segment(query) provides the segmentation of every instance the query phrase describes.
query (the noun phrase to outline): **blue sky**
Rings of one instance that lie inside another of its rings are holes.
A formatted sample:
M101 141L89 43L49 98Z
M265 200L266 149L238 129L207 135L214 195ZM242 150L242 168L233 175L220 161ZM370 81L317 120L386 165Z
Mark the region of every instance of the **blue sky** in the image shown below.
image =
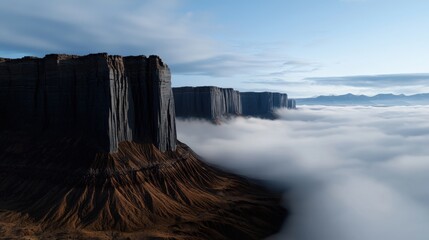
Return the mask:
M409 94L429 91L429 33L426 29L429 25L429 1L419 0L250 0L219 1L203 0L131 0L127 1L111 0L68 0L62 1L46 0L36 1L15 0L0 2L0 57L20 57L26 55L42 56L54 52L85 54L93 52L105 52L125 55L158 54L171 66L174 86L191 85L195 86L210 85L256 91L269 90L286 92L293 97L301 97L325 94L360 93L371 95L382 92L402 93Z

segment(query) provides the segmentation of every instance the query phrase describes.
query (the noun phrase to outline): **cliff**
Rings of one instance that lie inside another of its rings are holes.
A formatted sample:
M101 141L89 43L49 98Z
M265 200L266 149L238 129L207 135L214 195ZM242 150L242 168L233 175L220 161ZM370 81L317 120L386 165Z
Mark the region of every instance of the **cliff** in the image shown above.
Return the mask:
M288 96L287 94L274 92L273 95L273 107L276 108L287 108L288 106Z
M266 118L271 118L269 119L275 118L274 113L275 108L286 108L288 103L288 98L287 94L268 92L241 92L241 96L243 115L246 116L250 116Z
M145 56L129 57L113 56L105 54L93 54L85 56L63 55L52 54L41 58L27 57L20 59L0 59L0 111L2 115L0 128L30 131L37 135L46 134L77 135L82 136L101 151L106 152L117 152L119 142L126 141L134 141L148 143L152 143L162 151L174 150L176 143L174 100L171 89L171 80L169 69L158 56L143 57Z
M281 193L269 190L247 179L224 171L207 164L187 146L176 139L174 102L168 67L156 56L143 56L125 57L102 54L93 54L86 56L60 55L48 55L44 58L0 59L0 236L9 239L92 239L96 240L115 239L159 239L182 240L219 239L263 239L279 230L287 213L283 207ZM237 97L232 92L217 94L215 107L225 99ZM225 104L222 110L214 109L212 114L234 111L232 106Z
M288 103L294 106L294 100L289 100L287 94L274 92L243 92L241 93L230 88L208 87L179 87L173 89L176 106L176 113L178 117L189 118L200 118L212 120L217 120L225 117L234 116L249 116L266 118L275 119L274 113L276 108L289 108Z
M203 118L212 120L216 120L224 117L241 115L242 112L241 107L240 93L230 88L208 87L181 87L179 88L173 88L173 91L176 104L176 113L178 117L188 117Z
M287 104L287 108L290 109L296 109L296 100L294 99L289 99Z

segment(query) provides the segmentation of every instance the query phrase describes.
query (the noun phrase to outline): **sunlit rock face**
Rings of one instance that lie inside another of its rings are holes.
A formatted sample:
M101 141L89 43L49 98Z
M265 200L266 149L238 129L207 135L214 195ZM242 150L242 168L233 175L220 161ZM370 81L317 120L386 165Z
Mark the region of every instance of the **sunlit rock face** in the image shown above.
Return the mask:
M192 118L202 118L212 120L216 120L224 117L241 115L242 111L240 93L230 88L208 87L180 87L178 88L173 88L176 106L176 113L178 117Z
M82 136L102 152L117 152L119 142L126 141L133 141L153 144L161 151L175 150L176 146L176 137L174 99L172 94L170 70L158 56L136 56L130 57L114 56L103 53L83 56L51 54L43 58L27 57L20 59L0 59L0 111L2 115L0 125L1 129L30 131L35 134L74 135Z

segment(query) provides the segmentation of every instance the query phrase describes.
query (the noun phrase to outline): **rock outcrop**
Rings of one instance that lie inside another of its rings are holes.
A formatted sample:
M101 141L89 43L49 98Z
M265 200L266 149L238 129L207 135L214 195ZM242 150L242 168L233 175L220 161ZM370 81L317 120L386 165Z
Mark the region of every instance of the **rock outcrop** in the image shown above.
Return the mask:
M288 106L288 95L283 93L281 93L273 92L273 107L276 108L287 108Z
M244 116L249 116L267 118L273 119L275 116L274 112L276 108L287 108L288 100L287 94L268 92L241 92L242 110Z
M208 87L180 87L178 88L173 88L173 91L176 104L176 113L178 117L186 117L203 118L213 120L217 120L225 117L241 115L242 111L241 106L240 93L230 88Z
M289 99L287 104L287 108L290 109L296 109L296 100L294 99Z
M242 177L229 173L207 164L187 146L176 139L174 100L170 81L170 70L157 56L120 57L103 54L93 54L88 56L48 55L44 58L0 59L0 236L6 239L92 239L96 240L115 239L159 239L182 240L219 239L263 239L279 230L287 214L282 205L281 193L269 190ZM227 91L216 95L211 115L237 111L236 106L224 103L225 99L238 98L235 92ZM225 104L222 109L216 109L219 104Z
M44 134L66 135L70 134L83 136L103 152L116 152L119 142L126 141L134 141L148 143L152 143L162 151L174 150L176 145L176 137L174 99L172 94L169 68L156 56L147 57L143 56L130 57L114 56L102 53L82 56L52 54L41 58L27 57L20 59L0 59L0 111L2 115L0 128L9 129L22 129L33 132L37 135Z
M176 116L186 118L201 118L215 121L225 117L238 116L248 116L275 119L275 109L280 108L291 108L288 104L294 104L294 100L289 100L287 94L274 92L239 92L230 88L223 88L207 86L205 87L183 87L173 88L176 107Z

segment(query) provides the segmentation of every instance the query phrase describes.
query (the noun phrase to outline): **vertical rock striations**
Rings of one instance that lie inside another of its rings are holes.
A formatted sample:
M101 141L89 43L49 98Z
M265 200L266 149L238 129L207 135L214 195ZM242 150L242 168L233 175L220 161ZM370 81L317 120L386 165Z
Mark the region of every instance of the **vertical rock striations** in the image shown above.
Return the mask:
M289 99L288 101L287 108L290 109L296 109L296 100L292 99Z
M241 115L242 112L241 105L240 93L230 88L206 87L181 87L179 88L173 88L173 91L176 104L176 113L178 117L188 117L203 118L213 120L217 120L224 117Z
M287 108L288 106L288 96L287 94L274 92L273 95L273 107L276 108Z
M251 116L274 119L275 118L274 113L275 108L287 108L288 99L287 94L268 92L242 92L241 97L243 113L244 116Z
M43 58L25 57L21 59L0 59L0 111L2 115L0 128L7 129L30 131L36 134L75 135L82 136L101 151L106 152L116 152L119 142L126 141L134 141L148 143L152 143L162 151L174 150L176 145L176 138L174 100L171 88L169 68L156 56L125 57L108 55L103 53L84 56L64 55L53 54L47 55Z
M206 87L181 87L177 88L173 88L173 90L176 106L176 113L178 117L190 118L190 117L207 119L212 120L217 120L224 117L235 116L249 116L266 118L275 119L274 111L278 108L291 108L288 103L292 104L295 101L290 101L287 94L274 92L243 92L241 93L230 88Z
M60 55L48 55L43 58L0 59L0 235L12 239L104 239L108 236L113 239L263 239L279 230L287 213L282 206L281 193L270 191L249 181L206 164L186 145L176 140L175 111L169 68L156 56L145 57L141 56L123 57L104 54L93 54L86 56ZM207 110L206 115L215 118L224 114L239 114L241 110L239 93L230 89L209 88L199 93L198 98L193 95L182 95L194 99L193 105L199 110Z

